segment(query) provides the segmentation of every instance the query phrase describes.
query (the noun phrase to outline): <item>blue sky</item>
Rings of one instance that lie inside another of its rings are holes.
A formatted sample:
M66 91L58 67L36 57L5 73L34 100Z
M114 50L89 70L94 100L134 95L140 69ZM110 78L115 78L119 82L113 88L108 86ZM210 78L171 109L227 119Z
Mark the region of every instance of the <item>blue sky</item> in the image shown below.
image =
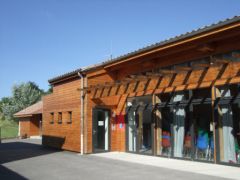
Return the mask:
M11 89L14 84L29 81L34 81L43 89L48 90L48 84L47 80L53 77L81 67L93 64L98 63L109 58L111 53L115 57L180 34L236 15L240 15L240 6L238 0L203 0L199 1L187 0L182 1L178 0L123 0L119 1L109 0L48 0L0 0L0 98L11 95Z

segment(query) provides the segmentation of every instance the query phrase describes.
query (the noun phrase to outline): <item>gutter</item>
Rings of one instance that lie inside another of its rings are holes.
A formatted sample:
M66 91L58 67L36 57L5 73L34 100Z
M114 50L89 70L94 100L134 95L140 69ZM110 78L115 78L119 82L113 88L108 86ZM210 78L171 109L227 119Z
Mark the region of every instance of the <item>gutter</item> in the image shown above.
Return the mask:
M80 82L81 86L80 84L81 88L80 93L81 100L80 105L81 112L79 113L81 113L80 124L80 134L81 132L80 139L80 152L82 156L84 154L83 150L84 152L84 141L83 143L84 139L84 91L83 93L84 85L84 79L83 75L79 72L77 73L78 75L81 79L81 84Z

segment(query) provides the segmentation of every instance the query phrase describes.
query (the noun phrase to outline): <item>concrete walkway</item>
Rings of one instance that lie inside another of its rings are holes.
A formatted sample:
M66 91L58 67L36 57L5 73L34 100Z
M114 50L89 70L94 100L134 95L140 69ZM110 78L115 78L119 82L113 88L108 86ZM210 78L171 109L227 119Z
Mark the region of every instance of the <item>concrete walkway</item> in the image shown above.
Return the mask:
M157 157L142 155L128 153L118 152L110 152L106 153L93 154L90 156L95 156L107 158L111 159L124 161L146 165L150 165L152 166L165 168L177 170L194 173L219 177L240 180L240 167L234 167L221 165L205 163L189 161L180 160L165 158Z
M236 168L207 164L174 160L155 157L138 155L123 153L106 153L91 155L79 155L81 154L65 151L60 151L43 147L40 140L26 139L22 140L17 139L13 140L5 140L0 145L0 180L24 180L28 179L35 180L44 180L48 179L53 180L74 180L78 179L85 180L94 180L98 179L105 180L144 180L148 179L155 180L217 180L240 179L240 168Z

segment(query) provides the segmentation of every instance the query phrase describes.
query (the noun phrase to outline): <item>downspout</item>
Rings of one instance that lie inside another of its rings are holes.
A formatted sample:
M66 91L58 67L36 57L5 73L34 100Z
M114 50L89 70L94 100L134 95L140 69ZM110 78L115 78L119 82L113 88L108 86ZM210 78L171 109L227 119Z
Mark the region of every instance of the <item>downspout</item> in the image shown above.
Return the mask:
M18 125L19 123L18 130L18 137L20 137L21 126L20 125L20 120L19 118L19 122Z
M84 79L83 75L79 72L78 71L78 75L81 79L80 95L81 99L80 106L81 111L80 114L81 112L80 125L80 134L81 132L80 139L80 150L82 156L84 154L83 150L84 152L84 141L83 143L84 139L84 90L83 92L84 86Z

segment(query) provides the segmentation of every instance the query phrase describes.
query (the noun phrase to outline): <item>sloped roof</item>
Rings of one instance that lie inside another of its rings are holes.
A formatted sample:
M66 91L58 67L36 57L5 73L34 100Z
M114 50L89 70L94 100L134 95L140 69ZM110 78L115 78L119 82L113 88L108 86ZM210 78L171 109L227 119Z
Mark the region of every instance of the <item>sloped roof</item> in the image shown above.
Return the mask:
M131 57L140 53L143 53L150 50L167 45L171 43L172 43L197 35L201 33L204 33L214 29L218 28L234 23L240 21L240 16L234 16L234 17L219 21L210 25L207 25L203 27L196 29L193 30L176 36L162 41L145 47L141 48L137 50L120 56L113 59L103 61L103 62L88 66L81 69L78 69L73 71L56 77L49 80L49 83L54 83L52 82L57 81L67 77L69 77L69 75L73 75L78 73L76 72L86 72L90 70L92 70L99 67L108 65L116 62L121 61L129 57Z
M68 72L59 76L53 78L48 80L48 81L50 84L63 78L67 78L72 76L77 75L78 72L81 72L82 69L80 68L75 70L74 71Z
M31 116L35 114L42 114L43 108L43 103L44 102L40 101L36 103L18 112L14 114L14 117L26 117Z

